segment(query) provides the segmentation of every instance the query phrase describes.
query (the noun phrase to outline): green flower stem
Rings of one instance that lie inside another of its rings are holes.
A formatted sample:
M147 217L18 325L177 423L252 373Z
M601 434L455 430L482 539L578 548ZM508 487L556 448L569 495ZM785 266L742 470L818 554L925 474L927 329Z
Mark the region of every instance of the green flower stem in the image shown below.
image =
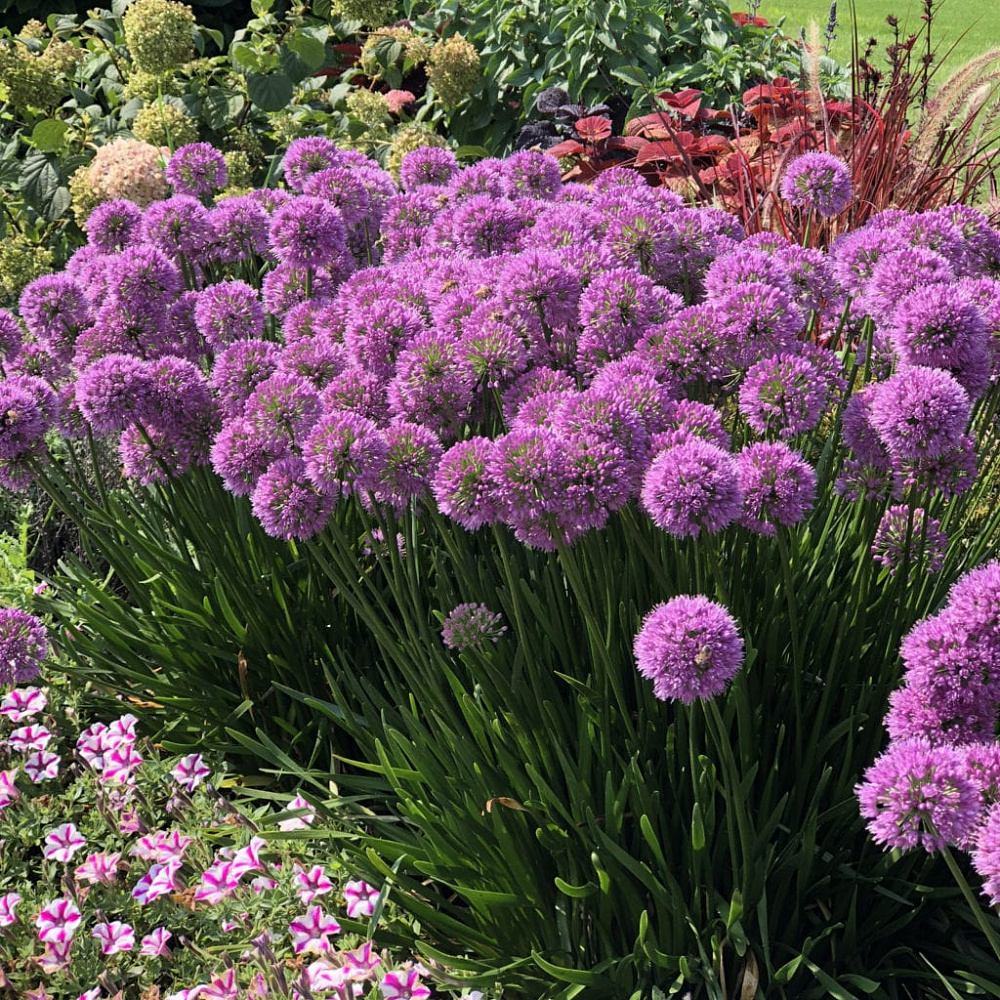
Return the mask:
M784 529L779 526L776 537L781 561L782 574L788 612L788 624L791 635L792 657L792 691L794 702L795 726L795 741L796 759L801 760L803 751L802 696L802 681L803 659L794 584L792 575L790 554Z
M974 894L952 853L949 846L945 845L941 850L950 871L959 887L980 928L989 942L995 956L1000 962L1000 941L994 929L990 927L983 914L981 904Z

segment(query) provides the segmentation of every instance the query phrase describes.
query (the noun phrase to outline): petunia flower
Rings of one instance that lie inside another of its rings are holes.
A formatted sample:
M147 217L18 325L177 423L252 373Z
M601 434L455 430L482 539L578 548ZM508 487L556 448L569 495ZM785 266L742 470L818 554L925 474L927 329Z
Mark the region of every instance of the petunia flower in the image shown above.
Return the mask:
M37 784L44 780L55 779L58 775L61 762L61 758L58 754L45 750L39 750L27 756L24 763L24 770L33 783Z
M46 859L64 862L69 862L75 853L86 846L86 840L79 832L73 823L64 823L47 834L45 838L45 847L42 853Z
M227 861L214 864L203 873L201 883L195 893L195 900L214 904L231 895L237 890L239 883L239 873L234 871L232 862Z
M353 919L360 917L369 917L373 914L380 895L379 890L362 881L348 881L344 888L347 915Z
M47 697L45 693L36 687L15 688L0 699L0 715L4 715L13 723L17 723L25 719L29 719L43 710L47 704Z
M86 860L75 869L75 877L78 882L93 884L113 884L117 877L117 870L121 857L120 853L99 852L90 854Z
M8 738L9 745L17 752L24 753L46 749L52 737L52 733L42 725L30 724L13 730Z
M143 937L141 941L140 955L148 957L170 957L171 951L167 944L173 934L161 925Z
M202 781L212 772L203 762L202 755L198 753L184 756L172 770L171 774L175 781L188 792L193 792Z
M82 914L73 901L67 898L57 898L42 908L35 921L39 930L38 939L51 944L61 944L71 941L82 919Z
M289 923L289 932L292 937L295 953L312 952L320 953L330 950L331 946L327 936L340 933L340 925L334 918L325 916L320 905L308 907L306 913Z
M91 936L101 943L103 955L110 956L118 953L133 950L135 942L134 930L130 925L117 921L98 923L91 931Z
M317 865L312 867L308 873L296 865L295 880L297 885L296 893L301 902L307 905L313 902L316 897L330 892L333 888L333 884L326 876L322 866Z
M283 831L303 829L315 821L315 813L310 803L300 795L296 795L288 804L286 811L291 812L296 811L300 814L291 818L283 820L278 823L279 829Z
M0 927L6 927L16 922L15 910L18 904L22 901L22 897L16 892L10 892L0 897Z
M143 905L147 905L156 899L179 890L176 877L182 864L182 860L174 858L162 863L155 863L150 868L138 881L130 894Z

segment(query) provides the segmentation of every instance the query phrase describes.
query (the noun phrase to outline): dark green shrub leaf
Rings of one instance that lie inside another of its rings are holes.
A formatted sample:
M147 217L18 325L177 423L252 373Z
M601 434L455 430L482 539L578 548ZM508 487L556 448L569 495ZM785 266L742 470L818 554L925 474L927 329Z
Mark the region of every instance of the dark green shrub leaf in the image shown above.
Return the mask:
M306 67L309 73L314 72L322 67L326 59L324 43L317 38L303 31L295 31L286 43L287 47L296 54Z
M41 211L50 203L59 187L60 177L57 158L50 153L34 151L26 156L19 174L18 185L28 202Z
M207 92L202 102L202 116L206 124L215 131L222 131L235 120L242 110L246 99L236 91L227 88L217 87L210 87Z
M258 72L264 69L264 63L259 54L251 45L245 42L236 42L231 45L229 53L231 63L238 69Z
M294 89L293 80L285 74L265 74L249 73L247 77L247 88L251 102L259 109L266 112L276 112L285 108L291 100Z

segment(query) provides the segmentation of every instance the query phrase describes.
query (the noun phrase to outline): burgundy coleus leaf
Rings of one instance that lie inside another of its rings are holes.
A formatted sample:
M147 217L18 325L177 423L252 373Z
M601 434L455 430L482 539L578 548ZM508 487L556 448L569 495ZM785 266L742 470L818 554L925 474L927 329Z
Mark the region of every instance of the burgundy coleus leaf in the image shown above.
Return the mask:
M681 132L676 135L676 141L665 141L661 140L648 142L636 155L635 166L639 167L658 160L666 160L671 161L683 159L683 150L693 142L694 138L691 133Z
M680 116L693 119L697 117L701 109L701 102L704 95L700 90L689 88L676 93L664 92L655 95L669 107L676 111Z
M677 126L669 121L666 112L656 112L631 119L626 125L624 131L627 136L641 136L647 139L669 139L671 135L677 132Z
M575 127L577 134L586 142L597 142L609 138L612 133L612 121L604 116L591 116L577 120Z
M619 137L612 137L607 140L606 147L609 151L618 150L629 150L634 152L643 148L647 143L646 139L636 136L623 136Z
M698 138L686 149L691 156L713 156L730 152L732 148L732 143L723 136L713 135L706 135Z
M566 156L579 155L586 151L585 147L579 142L575 140L569 139L561 142L545 150L546 153L557 158Z

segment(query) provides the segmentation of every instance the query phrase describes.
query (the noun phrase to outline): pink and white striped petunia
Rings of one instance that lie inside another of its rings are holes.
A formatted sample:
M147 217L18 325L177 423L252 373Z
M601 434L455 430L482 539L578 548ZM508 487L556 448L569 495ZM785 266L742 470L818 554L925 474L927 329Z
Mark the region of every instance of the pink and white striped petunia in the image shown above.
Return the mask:
M130 951L134 948L135 942L134 929L129 925L119 921L108 921L96 924L90 936L100 941L103 955L110 956L121 952Z
M196 753L184 756L172 770L171 774L177 783L189 793L194 791L211 772L210 768L204 764L201 754Z
M8 743L16 752L25 753L46 749L52 737L52 732L42 725L32 723L13 730L8 738Z
M373 942L367 941L353 951L343 952L340 956L345 965L354 970L357 977L363 978L373 969L382 963L381 957L375 952Z
M183 836L178 829L167 831L155 831L141 838L131 849L130 854L143 860L163 862L170 860L181 860L186 849L193 840L192 836Z
M36 960L43 971L48 975L67 969L71 963L71 951L73 943L72 938L62 942L51 941L47 943L43 955Z
M87 859L75 869L75 877L78 882L89 884L113 884L117 877L117 870L121 857L121 853L97 852L89 855Z
M286 810L290 812L294 811L300 814L278 822L279 830L285 831L303 829L315 821L315 812L311 804L300 795L296 795L287 805Z
M20 768L15 767L8 770L0 771L0 809L1 809L16 799L20 797L20 791L16 788L15 781Z
M133 745L136 740L136 725L138 720L133 714L127 714L120 717L109 724L106 731L109 746L113 748L123 745Z
M45 750L40 750L28 755L24 762L24 771L33 783L37 784L45 780L51 780L58 776L61 762L61 758L58 754Z
M304 980L309 990L313 992L328 992L341 989L352 979L349 968L334 965L324 958L319 958L310 964L304 971Z
M35 921L39 931L38 937L41 941L54 944L61 944L71 941L82 920L82 914L73 901L67 898L57 898L42 908Z
M146 905L163 896L178 891L177 876L183 862L179 859L172 859L163 863L153 864L150 868L138 881L131 894L133 898L139 901L141 905Z
M43 854L46 859L62 862L69 862L75 853L86 846L86 840L79 832L73 823L64 823L47 834L44 840L46 846L43 850Z
M350 918L369 917L373 914L380 895L380 891L363 881L348 881L343 888L346 902L346 913Z
M22 902L22 898L17 892L10 892L0 897L0 927L4 927L9 926L16 922L15 910L18 904Z
M44 692L35 687L27 687L12 690L0 699L0 715L6 716L12 723L16 724L25 719L30 719L43 710L47 704L47 698Z
M143 762L143 758L135 749L132 744L124 742L105 753L103 767L101 771L101 781L106 783L121 784L134 784L135 774L139 767Z
M201 883L195 893L195 900L214 904L229 896L233 895L239 886L239 875L233 871L233 865L230 860L216 863L204 871Z
M99 1000L101 993L100 985L92 988L84 993L78 996L77 1000Z
M299 899L306 905L310 904L319 896L331 892L334 884L326 877L323 867L318 865L312 867L309 872L305 872L300 866L296 865L295 879L296 883L296 893Z
M221 975L213 975L212 979L210 984L195 987L199 1000L237 1000L239 993L236 977L235 969L231 968Z
M172 951L168 946L168 942L172 936L172 932L161 926L156 928L142 938L141 942L140 955L148 957L170 957Z
M431 991L419 981L419 970L415 968L408 968L388 972L383 978L380 985L384 1000L425 1000L431 996Z
M76 748L79 755L90 767L99 771L104 767L104 753L110 748L106 739L108 726L103 723L97 722L81 732L77 739Z
M306 913L289 923L289 931L292 937L295 953L312 952L321 954L332 949L328 939L329 935L339 933L341 928L338 922L332 917L325 916L320 905L308 907Z
M266 839L259 837L252 837L248 845L235 851L232 858L233 873L239 878L251 871L263 871L263 866L259 857L259 852L267 847Z

